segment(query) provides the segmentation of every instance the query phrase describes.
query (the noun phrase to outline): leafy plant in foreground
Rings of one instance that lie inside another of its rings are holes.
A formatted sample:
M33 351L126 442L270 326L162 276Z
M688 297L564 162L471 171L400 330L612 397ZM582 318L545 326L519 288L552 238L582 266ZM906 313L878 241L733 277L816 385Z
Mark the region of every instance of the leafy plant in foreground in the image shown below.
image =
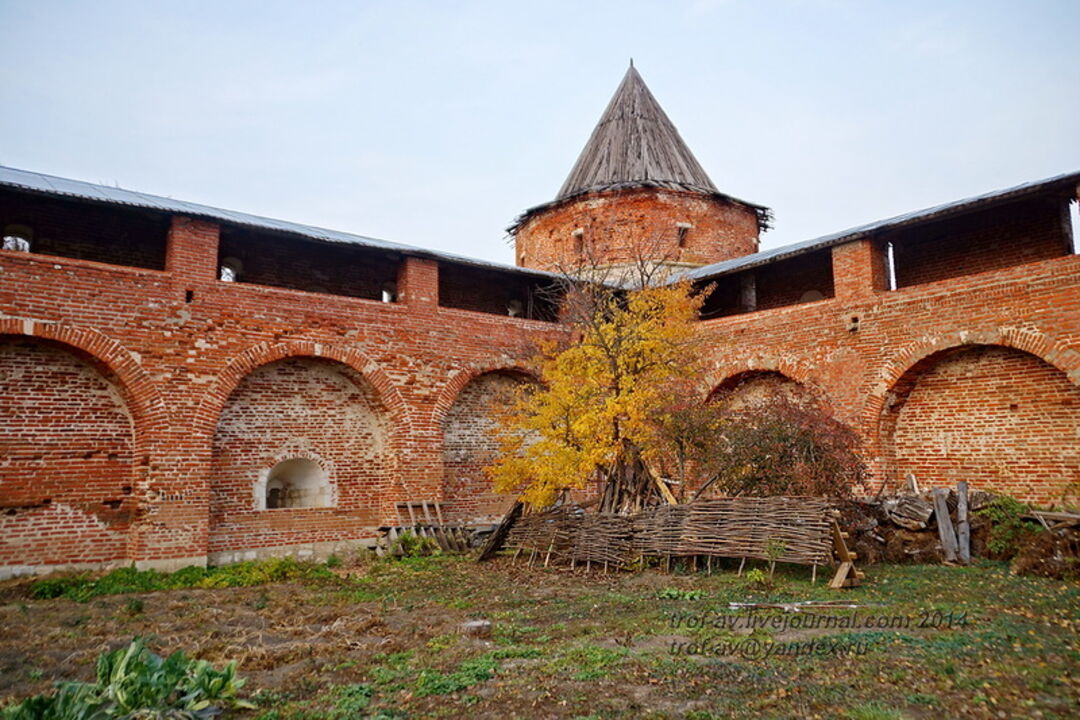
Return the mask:
M236 693L245 681L236 677L235 662L218 671L207 661L188 659L181 650L163 658L150 651L141 638L137 638L127 647L101 655L97 662L95 683L62 682L54 694L34 696L2 710L2 720L107 720L113 718L168 718L172 720L198 720L215 717L226 708L251 708L251 704L236 698Z

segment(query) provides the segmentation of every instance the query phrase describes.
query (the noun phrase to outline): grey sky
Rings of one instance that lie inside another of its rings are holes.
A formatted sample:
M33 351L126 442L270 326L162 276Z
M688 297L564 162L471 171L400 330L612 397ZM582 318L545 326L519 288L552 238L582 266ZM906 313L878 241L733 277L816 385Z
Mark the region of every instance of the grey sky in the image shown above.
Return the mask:
M688 2L195 2L0 0L0 164L99 182L504 262L513 262L503 230L520 211L553 198L632 57L644 78L720 190L774 208L777 228L762 237L765 248L794 242L887 216L1080 168L1080 0L1007 2L706 1Z

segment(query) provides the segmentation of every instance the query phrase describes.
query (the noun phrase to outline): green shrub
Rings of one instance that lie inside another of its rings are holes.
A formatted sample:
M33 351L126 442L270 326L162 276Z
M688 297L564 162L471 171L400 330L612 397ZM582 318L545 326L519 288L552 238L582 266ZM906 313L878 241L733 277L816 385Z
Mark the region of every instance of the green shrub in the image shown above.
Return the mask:
M987 518L992 522L988 545L990 552L996 555L1014 555L1018 549L1018 541L1027 533L1040 530L1039 526L1021 519L1030 510L1027 506L1014 498L1004 495L999 495L986 507L976 513Z
M245 682L235 676L235 663L229 663L223 670L216 670L206 661L188 659L180 650L165 659L149 651L142 639L137 638L127 647L101 655L97 662L96 683L62 682L54 694L31 697L1 710L3 720L38 720L44 718L80 720L107 720L113 718L169 718L179 720L196 720L213 717L226 708L251 708L251 704L236 698L236 692Z
M405 557L403 558L432 556L442 554L436 538L420 536L410 531L406 531L400 535L389 549L387 557L392 558Z
M657 593L658 599L665 600L682 600L693 601L705 598L706 594L703 590L685 590L677 588L669 587L661 589Z

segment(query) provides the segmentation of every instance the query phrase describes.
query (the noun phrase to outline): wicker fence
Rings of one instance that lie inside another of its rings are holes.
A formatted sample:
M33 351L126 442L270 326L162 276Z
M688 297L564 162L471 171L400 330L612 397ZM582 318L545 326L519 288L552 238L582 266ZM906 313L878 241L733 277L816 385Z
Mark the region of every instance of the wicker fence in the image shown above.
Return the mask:
M545 561L556 560L622 567L641 557L679 557L696 556L759 559L806 565L826 565L832 562L832 545L830 505L826 499L812 497L771 497L767 498L718 498L682 505L657 506L635 516L591 514L572 506L524 516L515 523L506 540L506 547L543 554Z

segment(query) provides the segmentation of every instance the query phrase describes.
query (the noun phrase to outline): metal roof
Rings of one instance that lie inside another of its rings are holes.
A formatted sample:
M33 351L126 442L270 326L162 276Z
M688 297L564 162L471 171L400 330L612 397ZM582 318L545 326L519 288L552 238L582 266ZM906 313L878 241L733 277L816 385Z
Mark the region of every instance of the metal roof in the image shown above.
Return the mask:
M164 213L203 218L267 231L291 234L318 241L353 245L497 270L554 279L562 277L557 274L475 259L369 237L270 218L109 186L58 177L41 173L0 166L0 185L53 196L61 196L112 205L121 205L147 209Z
M693 280L704 280L759 266L898 229L962 214L985 206L1012 201L1042 194L1057 193L1075 195L1080 178L1080 172L1072 172L995 191L929 208L907 213L817 238L772 249L746 256L708 265L689 271L681 276Z

